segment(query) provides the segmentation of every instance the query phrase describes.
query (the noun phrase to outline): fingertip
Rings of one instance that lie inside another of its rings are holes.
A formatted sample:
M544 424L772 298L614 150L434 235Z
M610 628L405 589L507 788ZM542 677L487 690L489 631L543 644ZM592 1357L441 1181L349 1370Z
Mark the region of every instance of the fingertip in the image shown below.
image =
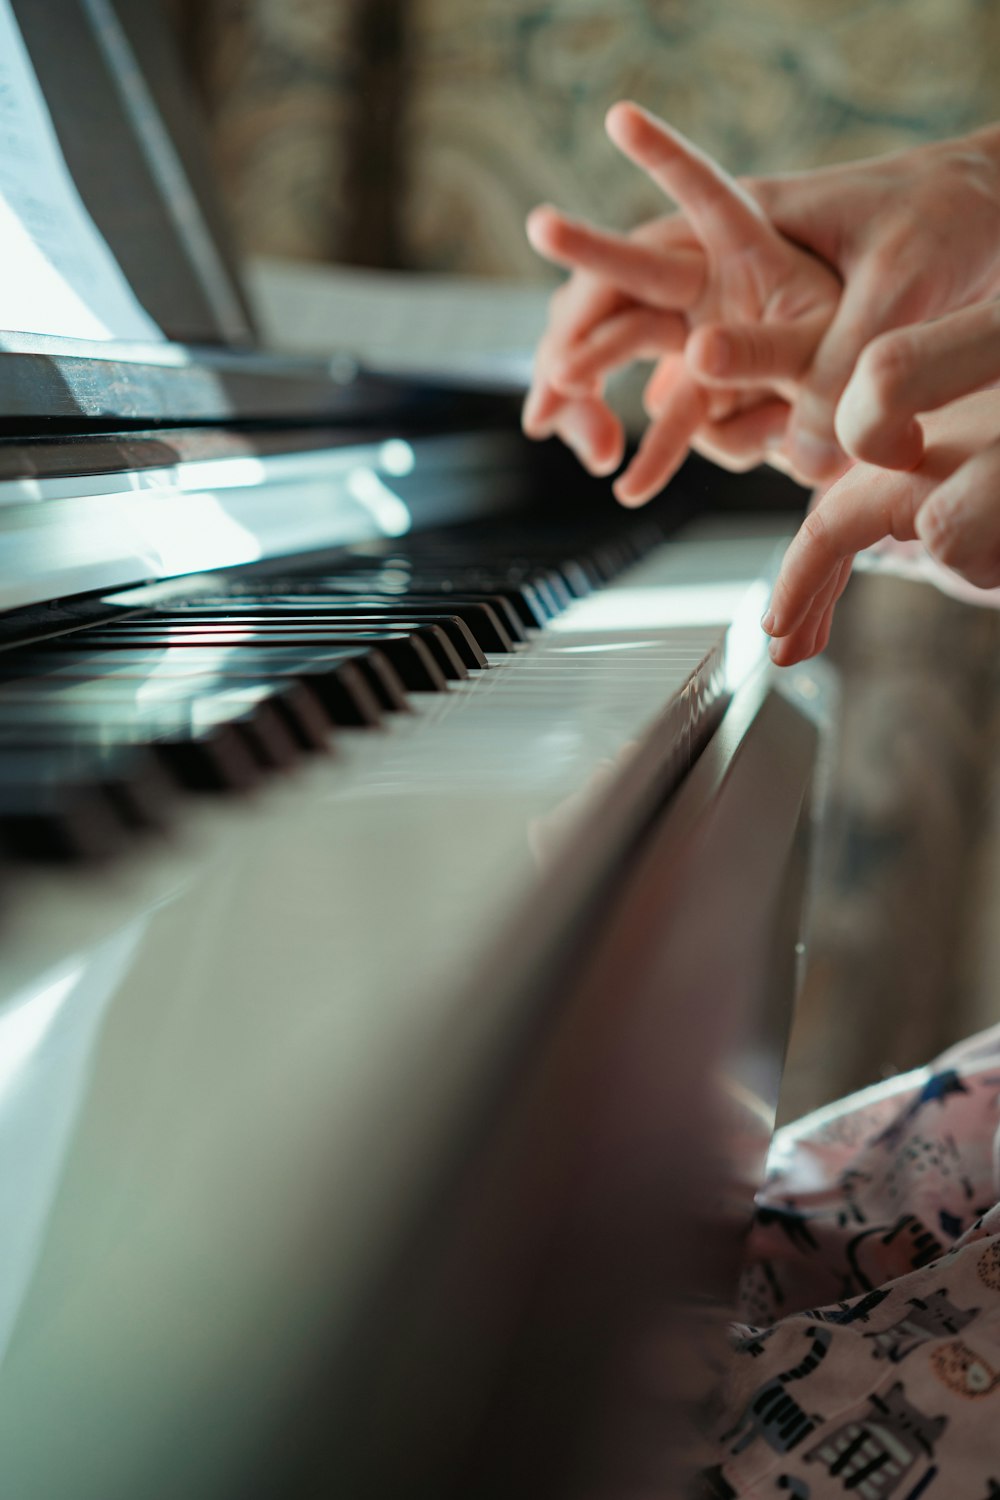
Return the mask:
M635 487L630 475L630 471L626 470L611 488L616 500L621 506L628 509L639 509L652 497Z
M560 218L558 211L553 205L545 204L535 207L529 214L526 221L527 237L535 249L543 251L551 242Z
M604 478L609 476L619 469L625 457L625 439L624 432L619 423L610 423L593 433L590 454L590 472L597 477Z
M615 144L622 144L622 138L628 135L632 128L636 119L641 113L639 106L630 100L621 100L612 105L607 112L605 118L605 126L607 133Z
M611 140L623 153L638 164L643 165L651 152L662 150L672 138L672 133L665 123L651 112L633 101L623 101L611 107L606 118L606 129Z
M771 662L778 667L785 668L796 665L807 655L796 642L794 636L771 640L768 651Z
M551 435L553 417L560 404L559 399L548 385L530 391L522 407L521 418L522 431L530 440L543 440Z

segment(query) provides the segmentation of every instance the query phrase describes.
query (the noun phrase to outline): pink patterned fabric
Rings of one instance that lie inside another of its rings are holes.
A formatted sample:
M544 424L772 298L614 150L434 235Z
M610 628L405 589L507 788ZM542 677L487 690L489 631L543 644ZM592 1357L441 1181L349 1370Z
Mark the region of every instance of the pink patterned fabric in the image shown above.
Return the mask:
M1000 1031L998 1027L948 1052L933 1066L853 1096L779 1132L752 1234L741 1297L746 1325L734 1329L731 1361L708 1421L715 1452L695 1491L704 1497L796 1497L806 1500L856 1494L866 1500L896 1495L901 1500L1000 1500Z

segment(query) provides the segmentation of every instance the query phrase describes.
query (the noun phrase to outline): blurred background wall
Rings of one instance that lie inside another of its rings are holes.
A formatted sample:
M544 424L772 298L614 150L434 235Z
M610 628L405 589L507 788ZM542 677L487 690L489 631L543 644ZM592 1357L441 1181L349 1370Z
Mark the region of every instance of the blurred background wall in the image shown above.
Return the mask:
M1000 6L993 0L170 0L172 14L206 108L218 164L241 240L248 251L360 264L519 277L545 275L522 238L523 215L541 199L624 227L661 208L639 174L624 167L601 133L603 111L618 98L632 97L663 114L735 172L781 170L862 156L966 129L996 116L1000 50Z

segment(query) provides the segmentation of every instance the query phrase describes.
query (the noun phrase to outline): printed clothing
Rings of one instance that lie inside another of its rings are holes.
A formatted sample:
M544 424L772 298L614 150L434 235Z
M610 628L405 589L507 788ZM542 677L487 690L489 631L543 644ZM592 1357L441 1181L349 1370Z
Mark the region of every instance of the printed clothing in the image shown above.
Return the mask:
M808 1500L857 1495L863 1500L1000 1500L1000 1033L1000 1026L944 1054L937 1064L849 1098L778 1132L758 1206L741 1292L742 1325L734 1329L731 1361L707 1419L715 1457L699 1476L694 1495L761 1500L787 1496Z

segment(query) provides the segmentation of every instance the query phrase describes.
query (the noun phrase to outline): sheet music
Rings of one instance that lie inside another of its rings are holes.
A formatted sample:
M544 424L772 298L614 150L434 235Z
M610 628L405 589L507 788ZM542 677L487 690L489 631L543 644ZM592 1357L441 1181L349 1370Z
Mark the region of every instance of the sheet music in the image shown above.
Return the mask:
M449 276L325 267L261 258L249 265L249 285L266 339L274 346L323 356L342 350L358 358L369 368L497 389L523 389L529 384L535 345L544 327L549 290L544 286Z
M163 335L139 302L85 206L65 162L47 105L9 1L0 1L0 329L95 340L161 341Z

